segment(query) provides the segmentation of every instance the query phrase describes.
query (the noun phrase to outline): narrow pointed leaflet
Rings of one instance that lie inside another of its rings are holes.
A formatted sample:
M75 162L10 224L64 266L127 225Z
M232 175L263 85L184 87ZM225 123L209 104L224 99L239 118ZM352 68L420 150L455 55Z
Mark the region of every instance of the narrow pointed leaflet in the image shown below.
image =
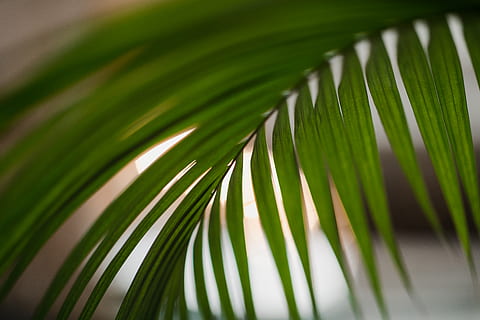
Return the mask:
M442 109L446 127L459 174L469 201L472 214L478 230L480 233L480 196L473 142L470 124L470 119L468 111L463 76L459 57L448 24L444 17L439 17L429 20L430 34L430 39L428 50L433 77Z
M340 266L349 290L349 294L352 308L357 315L361 314L357 299L353 291L352 281L352 277L345 258L340 240L332 198L325 159L324 150L322 147L316 126L311 95L307 83L300 89L295 108L295 125L294 129L295 143L298 158L314 203L321 227L327 238Z
M305 218L303 210L302 188L301 187L299 170L292 138L287 105L286 102L279 107L277 118L273 130L273 156L285 212L291 233L294 241L302 264L310 295L310 300L312 304L312 311L314 318L318 318L318 309L315 296L310 264L308 243L305 228Z
M265 127L263 126L257 133L251 163L251 170L254 193L261 224L268 243L279 274L291 319L300 319L293 289L290 269L288 261L285 241L275 197L271 175L271 169L265 133Z
M374 256L372 239L368 225L367 218L361 195L359 183L356 173L351 152L345 131L343 122L340 111L332 74L328 64L320 70L319 79L319 87L318 96L315 108L315 117L322 145L324 147L327 163L348 217L359 247L373 292L377 303L384 318L388 317Z
M399 29L398 49L398 66L409 98L427 151L429 155L455 226L457 234L472 271L473 263L465 212L459 184L453 159L441 106L437 94L431 71L423 48L413 26L406 25Z
M410 184L412 186L413 192L423 211L436 233L440 235L442 232L441 226L436 212L429 196L427 188L420 169L407 122L401 99L395 79L391 63L381 36L375 36L370 39L371 48L370 53L366 67L366 75L369 88L371 94L376 108L392 149Z
M217 188L210 214L208 230L208 240L213 270L221 305L222 313L227 320L236 319L235 313L233 309L226 277L225 272L225 266L222 254L221 232L222 228L221 224L220 207L220 188Z
M256 314L252 294L249 272L244 225L244 213L242 188L243 180L243 152L236 158L235 165L229 183L226 205L226 222L239 274L242 289L246 315L246 319L256 320Z
M341 81L338 91L346 135L351 147L354 162L359 174L362 186L376 227L385 242L407 290L411 290L411 284L395 239L385 189L376 140L362 69L356 52L353 48L346 51L343 57L343 69Z

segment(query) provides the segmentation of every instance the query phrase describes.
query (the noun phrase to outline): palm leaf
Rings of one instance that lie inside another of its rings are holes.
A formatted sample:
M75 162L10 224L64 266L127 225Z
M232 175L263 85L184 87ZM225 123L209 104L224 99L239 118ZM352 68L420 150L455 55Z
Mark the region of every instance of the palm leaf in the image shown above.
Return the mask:
M279 273L280 278L284 291L289 311L289 316L294 319L299 319L300 317L298 309L295 300L291 276L290 275L285 241L275 197L271 174L271 169L264 126L259 131L255 143L254 151L252 155L251 167L253 186L255 193L256 203L258 210L261 223Z
M448 134L460 177L466 192L474 219L477 223L477 227L480 231L480 200L473 144L463 78L460 62L452 36L448 27L447 22L443 17L438 19L432 19L429 23L431 35L428 51L431 63L432 72L438 95L442 109Z
M458 180L455 173L455 165L449 147L449 142L445 125L446 120L442 115L441 107L427 58L416 33L410 24L401 28L399 32L398 62L403 81L408 94L427 150L430 155L432 163L442 188L454 222L463 249L471 264L471 251L464 207L461 197L461 193Z
M410 287L409 279L395 241L392 224L390 220L386 194L381 171L378 150L375 139L375 134L372 121L366 88L363 78L360 62L357 55L353 50L348 50L344 57L342 78L338 90L345 125L345 129L352 152L352 156L356 161L361 182L375 223L390 252L406 286Z
M338 99L330 67L328 65L320 72L319 91L315 111L315 116L320 137L323 147L325 148L326 160L351 224L366 268L371 285L382 312L385 317L387 312L380 286L377 268L375 262L372 245L372 239L369 231L365 209L362 202L361 194L359 185L356 175L352 153L349 146L346 131L342 119L338 102Z
M193 257L194 261L195 281L195 285L197 301L198 307L200 312L204 319L213 319L213 314L209 305L205 282L203 266L203 245L202 247L203 239L203 223L201 223L198 228L197 234L195 239L194 248L194 255Z
M366 67L366 75L370 91L381 121L389 140L391 146L411 185L417 199L430 223L437 233L441 233L441 227L433 206L429 198L427 189L422 176L415 153L406 118L392 68L383 40L378 36L374 36L371 40L371 51Z
M327 175L324 151L319 136L315 134L311 134L311 128L317 128L314 124L313 107L310 93L307 86L303 86L300 90L295 109L295 139L296 149L301 168L305 175L309 189L311 193L321 226L338 261L350 292L352 306L356 313L360 312L353 290L350 271L346 263L340 240L330 188Z
M303 205L301 184L290 125L287 104L280 107L273 131L272 144L274 162L283 201L284 207L290 230L292 235L303 266L311 300L314 317L317 317L318 309L315 298L307 241L306 236L304 215L302 212Z
M218 191L215 196L214 202L210 212L210 216L208 232L209 243L210 251L214 273L218 288L218 291L222 308L222 312L226 319L236 319L232 304L226 278L224 262L222 255L221 236L221 227L220 204L220 192Z
M235 317L223 260L220 213L223 207L241 284L246 318L257 318L252 296L242 211L243 151L252 139L255 145L250 169L260 221L279 274L291 318L300 318L280 213L283 209L303 269L314 317L319 316L304 210L305 193L310 191L322 227L345 276L354 310L359 314L350 273L342 248L327 178L332 177L355 235L374 295L383 316L389 317L379 278L363 194L378 229L408 289L411 285L394 236L367 96L370 92L392 147L433 229L442 232L419 169L390 61L378 32L388 27L399 26L398 67L425 144L449 208L461 244L472 269L474 269L465 207L461 195L463 185L476 222L480 229L480 207L471 134L461 67L448 26L442 15L451 11L471 11L462 17L466 42L478 77L479 64L477 3L470 1L443 1L433 4L428 1L343 1L340 6L336 1L244 1L200 3L192 0L179 0L164 4L155 4L97 23L80 39L53 58L23 84L0 98L0 131L9 132L32 110L50 109L48 103L65 90L74 90L74 85L104 69L107 75L91 90L58 110L3 152L0 161L0 270L4 275L0 294L4 298L48 239L54 234L76 209L128 162L150 147L175 133L194 130L147 169L102 213L65 260L34 315L44 319L76 271L80 271L61 306L58 317L68 319L86 287L123 234L129 237L101 274L79 317L90 319L117 273L144 235L160 217L169 216L143 260L117 314L117 319L139 319L188 317L184 277L188 245L197 229L193 250L197 303L204 318L213 318L204 275L202 219L212 200L208 236L214 274L224 316L230 320ZM365 73L352 46L360 34L371 35L371 50ZM410 23L418 17L428 17L431 35L427 55ZM341 84L337 89L327 61L331 51L339 50L343 57ZM318 92L314 106L304 75L318 70ZM292 131L285 90L298 90ZM276 114L271 158L267 141L265 121ZM225 205L220 199L222 182L229 186ZM140 219L132 232L127 231L136 219ZM280 193L273 187L277 179ZM234 169L229 181L227 173ZM300 182L303 174L307 184Z
M229 184L226 205L226 222L233 250L241 284L245 309L245 316L249 319L256 319L256 313L252 295L252 291L250 281L249 270L245 237L243 207L243 194L242 190L243 180L243 152L236 160Z

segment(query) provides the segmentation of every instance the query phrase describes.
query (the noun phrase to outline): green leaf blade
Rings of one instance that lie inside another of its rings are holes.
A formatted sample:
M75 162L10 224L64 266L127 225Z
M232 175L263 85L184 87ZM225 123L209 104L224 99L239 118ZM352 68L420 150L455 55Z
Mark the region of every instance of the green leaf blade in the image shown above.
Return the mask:
M325 149L325 154L329 168L349 219L361 253L375 298L383 317L387 317L387 311L382 292L379 279L373 251L373 245L362 200L354 165L352 162L352 157L340 112L337 96L331 72L328 65L321 69L319 77L319 91L315 109L315 116L322 144Z
M176 261L187 249L189 237L200 220L208 203L212 197L212 193L218 185L227 170L227 164L221 164L212 168L191 190L175 210L155 240L137 272L134 279L123 300L117 315L117 319L134 319L143 317L150 318L157 316L158 304L163 300L163 291L169 280L170 275L175 264L166 264L165 261Z
M257 318L253 299L249 273L244 224L244 213L242 188L243 176L243 153L237 157L229 185L226 204L226 222L239 274L243 295L244 305L245 303L246 318L254 320Z
M250 130L250 122L254 123L255 119L247 115L243 121L237 121L226 129L223 136L216 135L217 126L208 124L198 129L168 152L143 173L140 178L136 181L118 198L109 206L90 233L85 236L77 246L78 250L72 253L47 293L38 310L39 314L45 312L45 308L52 303L72 274L103 234L101 231L93 234L93 230L104 230L106 226L116 223L115 227L102 242L88 262L71 291L63 312L68 314L95 271L113 246L133 220L160 191L173 176L172 175L181 171L189 158L198 163L186 175L181 178L162 200L159 207L155 207L155 213L145 222L150 226L168 207L191 183L208 169L209 164L217 162L224 156L233 156L231 148L227 142L241 140ZM143 232L147 231L149 227L143 226ZM200 141L204 147L197 147ZM140 241L140 234L136 238ZM174 166L168 166L169 162ZM258 117L256 121L261 121Z
M196 238L194 244L193 254L194 266L194 274L196 295L197 303L201 314L204 319L214 319L210 306L208 299L206 287L205 282L204 270L203 253L203 222L198 225Z
M450 148L441 108L437 95L434 82L425 53L415 31L410 24L399 29L398 49L398 63L401 75L415 115L424 142L451 214L459 240L471 267L473 268L470 244L465 212L455 167Z
M231 320L236 318L233 308L226 279L224 262L222 254L221 239L221 227L220 204L220 187L216 192L210 214L208 232L208 239L212 264L218 292L220 300L222 311L226 319Z
M367 93L362 70L358 57L354 49L350 49L343 55L343 71L340 85L338 90L341 108L345 126L345 130L352 152L353 157L374 222L390 253L399 272L406 289L411 290L411 283L395 239L388 204L380 163L379 155Z
M461 17L463 25L463 30L464 36L470 56L474 69L479 87L480 85L480 22L479 17L477 13L469 13L467 14L462 14Z
M383 126L393 151L409 182L413 189L414 194L428 220L438 235L442 235L442 229L436 212L429 196L428 190L422 176L413 144L399 92L396 83L391 63L381 36L376 36L371 38L371 52L366 67L366 75L369 88L371 94Z
M205 172L206 165L210 161L200 161L191 169L173 186L168 191L140 223L135 229L121 248L106 268L89 297L84 309L88 308L90 313L95 309L111 283L115 275L120 269L126 260L145 234L173 203L194 181ZM116 242L123 231L115 229L102 242L88 262L82 271L82 278L90 279L93 275L93 271L98 268L99 264L108 251ZM63 305L74 303L78 295L83 289L82 282L76 282L72 288L70 293ZM231 158L238 152L238 148L234 148L218 161L215 167L220 167L226 165ZM221 156L220 150L217 150L216 156ZM70 310L64 307L64 312ZM205 162L202 166L202 162Z
M271 170L265 133L265 128L263 127L257 132L257 136L251 162L251 169L254 192L261 224L263 229L278 271L289 310L289 314L292 319L300 319L294 294L288 261L285 241L275 197L271 176Z
M318 318L318 308L315 298L307 240L307 235L305 229L305 218L303 210L302 193L299 171L289 122L288 107L285 103L279 107L277 118L273 130L273 157L286 215L290 230L294 241L303 267L312 305L312 310L314 318Z
M295 144L299 162L304 173L314 203L321 227L327 238L339 264L350 292L350 299L353 310L358 316L360 313L359 305L354 293L351 273L348 267L341 243L334 209L326 165L324 151L317 130L316 124L314 120L314 111L311 96L307 85L301 86L295 107L295 133L294 131Z
M430 34L430 41L428 47L428 52L431 63L432 72L438 95L441 105L447 130L450 140L453 153L464 189L469 200L471 211L478 229L480 232L480 191L479 191L475 156L471 130L469 112L468 113L464 81L460 61L453 38L446 20L442 17L429 20Z

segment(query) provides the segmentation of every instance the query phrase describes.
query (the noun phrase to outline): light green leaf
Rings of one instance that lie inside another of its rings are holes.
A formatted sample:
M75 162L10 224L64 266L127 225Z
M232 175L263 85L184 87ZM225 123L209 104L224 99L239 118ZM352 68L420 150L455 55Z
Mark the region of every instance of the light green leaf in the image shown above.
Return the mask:
M450 141L454 157L461 180L470 203L470 208L478 229L480 232L480 197L473 143L470 125L470 120L467 106L463 75L457 51L446 20L442 17L429 20L430 34L430 40L428 48L428 52L434 80L441 106L447 131Z
M338 90L341 108L344 121L345 132L351 148L354 162L359 174L361 183L376 227L385 242L403 281L407 289L411 291L411 284L395 239L394 232L391 220L380 163L379 156L365 83L359 59L354 49L350 49L343 55L343 68L341 81Z
M288 108L286 103L279 107L277 118L273 130L273 155L276 172L278 179L286 215L290 230L298 252L303 268L310 295L310 300L312 304L312 311L314 318L318 318L318 308L316 303L311 271L307 238L305 230L305 218L303 210L302 193L298 168L289 121Z
M472 268L473 266L469 237L464 208L455 166L450 149L448 137L441 106L437 94L431 71L428 64L427 58L416 33L410 24L399 29L398 50L398 63L401 75L408 95L424 142L452 217L462 247Z
M441 226L434 208L429 197L427 188L423 179L422 175L415 152L412 141L400 96L395 80L391 63L381 37L376 36L371 38L371 52L366 67L366 75L368 82L370 92L393 151L397 158L404 172L423 211L433 228L439 235L442 233Z
M333 205L324 153L325 151L321 144L316 125L312 100L308 87L305 85L301 87L295 106L295 125L294 130L295 144L298 158L312 196L321 227L327 238L338 261L350 292L350 298L352 307L357 315L360 315L360 309L353 290L352 279L341 244Z
M351 152L340 111L337 96L329 66L327 65L320 70L319 79L319 91L315 109L315 117L319 131L320 140L325 151L327 163L350 222L353 231L358 243L359 247L373 291L383 317L387 317L387 309L384 301L374 257L372 240L368 226L366 214L362 199Z
M280 277L288 307L290 318L295 319L300 319L300 317L295 299L290 273L290 269L287 256L285 240L274 193L273 184L271 178L271 170L265 133L265 127L258 130L251 162L251 170L254 193L261 224L263 229Z

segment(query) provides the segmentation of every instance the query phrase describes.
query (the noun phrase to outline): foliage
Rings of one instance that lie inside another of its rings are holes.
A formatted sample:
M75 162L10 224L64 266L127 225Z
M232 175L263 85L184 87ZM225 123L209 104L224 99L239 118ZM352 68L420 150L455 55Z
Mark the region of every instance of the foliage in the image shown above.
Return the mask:
M291 318L299 319L272 177L278 179L284 211L308 282L314 314L317 315L303 214L303 187L299 174L304 174L322 226L350 287L352 282L342 249L334 215L328 176L332 177L342 199L377 301L384 316L389 316L381 290L362 192L379 233L386 244L407 288L412 287L393 234L367 93L371 95L394 152L434 230L442 232L418 165L392 66L379 32L389 27L398 28L398 65L415 117L453 219L465 256L474 270L461 186L466 192L475 222L480 228L480 200L463 78L458 56L444 13L461 12L465 37L477 76L480 72L480 21L474 1L296 1L200 1L181 0L157 4L100 22L47 63L25 83L0 98L0 128L4 133L15 130L16 123L35 109L52 114L1 155L0 162L0 271L5 275L0 292L4 298L43 245L74 211L129 161L163 139L188 129L195 129L138 177L100 216L68 256L36 311L36 318L44 318L69 280L80 270L57 317L67 318L93 275L128 227L162 190L164 194L133 231L102 274L81 313L81 318L91 318L117 272L146 232L177 200L181 200L157 237L140 267L118 311L117 319L171 318L174 314L187 317L182 281L188 243L193 240L197 296L204 297L202 242L203 223L208 223L208 240L224 318L235 319L223 271L221 239L221 213L225 209L226 221L241 281L247 318L257 318L252 300L243 225L242 192L243 152L249 142L255 143L250 168L260 219L279 273ZM99 83L61 108L50 110L47 102L99 72L105 72ZM411 23L416 18L427 18L431 36L425 52ZM367 37L372 48L364 71L352 45L361 37ZM327 61L334 51L343 56L341 80L337 89ZM297 92L292 133L285 92ZM305 74L318 74L318 94L313 104ZM276 116L270 155L264 123ZM213 318L208 300L199 298L199 306L204 318ZM221 183L229 183L225 206L220 200ZM359 309L352 290L352 307Z

